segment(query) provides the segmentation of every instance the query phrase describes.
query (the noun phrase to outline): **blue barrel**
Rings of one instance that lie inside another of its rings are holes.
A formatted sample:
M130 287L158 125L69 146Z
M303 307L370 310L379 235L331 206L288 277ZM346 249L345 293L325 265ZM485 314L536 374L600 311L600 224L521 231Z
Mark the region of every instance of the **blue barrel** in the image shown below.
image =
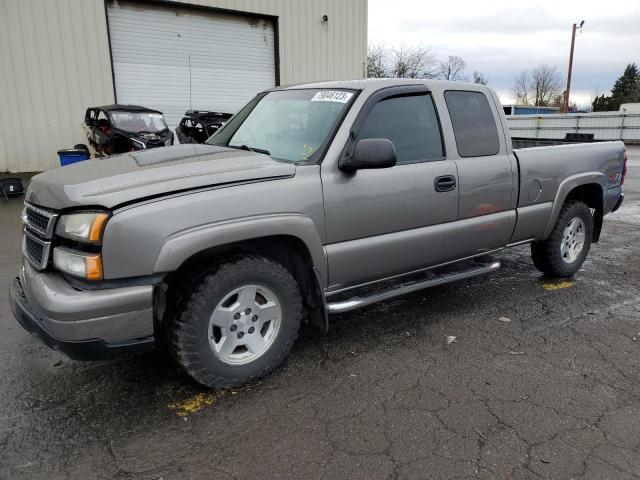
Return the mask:
M86 160L89 158L88 151L81 149L66 149L60 150L57 153L59 157L60 165L64 166Z

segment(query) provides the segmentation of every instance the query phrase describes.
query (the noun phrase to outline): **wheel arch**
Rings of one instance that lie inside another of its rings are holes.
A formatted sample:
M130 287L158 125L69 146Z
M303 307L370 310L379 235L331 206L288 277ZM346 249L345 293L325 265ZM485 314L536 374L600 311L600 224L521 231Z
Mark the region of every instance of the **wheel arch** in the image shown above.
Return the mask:
M552 212L544 232L543 239L547 239L550 235L556 222L561 209L567 200L578 200L587 204L590 208L594 209L594 220L593 243L597 242L601 232L606 191L606 177L602 173L596 172L593 172L569 177L561 183L555 198Z
M233 222L197 229L173 237L163 247L156 263L155 270L168 272L165 282L165 305L170 306L175 303L181 286L210 266L232 256L247 254L261 255L273 259L289 270L300 286L308 321L325 331L328 327L327 313L324 302L324 289L326 285L326 259L320 238L310 219L303 217L293 219L282 216L274 216L279 218L255 218L249 221ZM166 315L160 315L161 319Z

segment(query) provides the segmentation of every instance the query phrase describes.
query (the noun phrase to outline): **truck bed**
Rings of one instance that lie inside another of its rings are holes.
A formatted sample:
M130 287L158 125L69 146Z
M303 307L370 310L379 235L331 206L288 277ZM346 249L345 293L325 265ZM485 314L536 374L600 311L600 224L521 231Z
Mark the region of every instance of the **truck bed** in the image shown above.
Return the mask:
M519 164L518 220L512 243L533 239L546 238L568 192L580 184L585 183L600 186L603 199L603 214L610 212L617 203L621 194L621 174L624 162L624 143L619 141L593 142L569 142L560 140L528 139L514 139L514 146L528 146L513 149Z

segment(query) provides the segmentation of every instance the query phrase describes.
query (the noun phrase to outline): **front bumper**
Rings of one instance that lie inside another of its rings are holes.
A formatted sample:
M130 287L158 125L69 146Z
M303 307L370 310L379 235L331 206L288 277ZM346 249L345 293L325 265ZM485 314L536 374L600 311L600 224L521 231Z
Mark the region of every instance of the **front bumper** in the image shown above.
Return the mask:
M78 360L96 360L112 358L123 354L136 353L151 350L154 344L153 327L153 286L149 285L86 291L74 289L60 274L35 271L31 266L25 263L18 276L14 278L10 287L10 295L12 311L16 319L23 327L50 347Z

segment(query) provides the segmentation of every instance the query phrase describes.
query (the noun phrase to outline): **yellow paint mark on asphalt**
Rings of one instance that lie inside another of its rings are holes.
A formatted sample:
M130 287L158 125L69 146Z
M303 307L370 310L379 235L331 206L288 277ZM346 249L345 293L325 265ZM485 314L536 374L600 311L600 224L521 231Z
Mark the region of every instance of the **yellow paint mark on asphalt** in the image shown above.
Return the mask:
M555 291L572 287L575 281L565 280L564 281L546 282L543 283L543 289L547 291Z
M206 393L199 393L183 401L173 403L168 405L168 408L175 411L178 416L185 417L202 409L207 406L210 406L225 395L225 390L217 390Z

